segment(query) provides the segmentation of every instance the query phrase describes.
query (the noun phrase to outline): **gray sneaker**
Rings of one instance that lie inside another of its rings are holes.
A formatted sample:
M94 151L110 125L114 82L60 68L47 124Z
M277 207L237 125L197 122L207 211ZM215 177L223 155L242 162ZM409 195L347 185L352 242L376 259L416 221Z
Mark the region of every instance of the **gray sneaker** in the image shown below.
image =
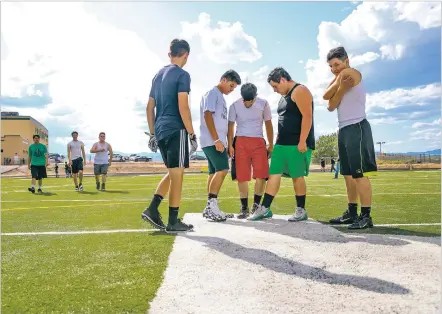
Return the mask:
M305 209L300 207L297 207L295 213L287 220L291 222L303 221L308 219L307 213Z

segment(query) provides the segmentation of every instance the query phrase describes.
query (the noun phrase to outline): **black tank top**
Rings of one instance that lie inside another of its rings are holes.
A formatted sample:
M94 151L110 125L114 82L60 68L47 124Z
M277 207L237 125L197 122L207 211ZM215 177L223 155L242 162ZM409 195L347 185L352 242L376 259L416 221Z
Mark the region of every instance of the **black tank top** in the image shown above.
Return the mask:
M298 145L300 140L302 120L302 114L299 109L296 103L291 99L291 95L296 87L302 84L295 84L293 88L289 92L286 96L281 97L279 102L277 111L278 115L278 138L275 144L282 145ZM313 151L315 148L314 125L312 117L312 125L309 133L306 140L307 147L311 148ZM312 111L313 109L313 100L312 102Z

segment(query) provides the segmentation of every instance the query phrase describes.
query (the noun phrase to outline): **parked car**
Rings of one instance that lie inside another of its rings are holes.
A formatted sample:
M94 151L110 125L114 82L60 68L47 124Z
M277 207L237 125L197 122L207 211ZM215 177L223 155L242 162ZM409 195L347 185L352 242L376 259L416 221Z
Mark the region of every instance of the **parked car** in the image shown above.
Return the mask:
M125 160L124 156L118 154L114 154L112 160L112 162L124 162Z
M204 156L193 154L195 155L191 155L190 158L190 160L206 160L208 159Z
M136 156L134 159L135 162L147 162L152 161L152 158L151 157L143 156Z

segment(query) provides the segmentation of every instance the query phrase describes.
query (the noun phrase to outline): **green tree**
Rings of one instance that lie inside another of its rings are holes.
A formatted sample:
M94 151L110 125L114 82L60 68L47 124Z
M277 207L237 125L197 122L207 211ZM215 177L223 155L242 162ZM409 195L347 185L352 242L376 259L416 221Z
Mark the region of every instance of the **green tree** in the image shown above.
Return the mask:
M316 141L316 148L313 152L313 158L317 159L321 157L325 157L338 156L338 135L335 131L335 133L328 134L320 136Z

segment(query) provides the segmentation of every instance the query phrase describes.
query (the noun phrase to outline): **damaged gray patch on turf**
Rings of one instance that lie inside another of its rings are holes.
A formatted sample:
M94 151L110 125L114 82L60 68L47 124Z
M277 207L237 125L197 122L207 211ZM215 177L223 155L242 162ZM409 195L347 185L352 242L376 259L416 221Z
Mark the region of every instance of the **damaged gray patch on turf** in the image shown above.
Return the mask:
M287 221L288 216L275 215L272 219L256 222L231 219L223 223L213 223L202 218L201 214L186 214L184 221L195 225L195 232L177 236L170 256L163 283L151 305L150 313L273 313L303 313L307 312L330 313L375 313L390 312L413 313L439 313L440 295L440 247L424 238L383 235L345 234L329 226L312 221L293 223Z

